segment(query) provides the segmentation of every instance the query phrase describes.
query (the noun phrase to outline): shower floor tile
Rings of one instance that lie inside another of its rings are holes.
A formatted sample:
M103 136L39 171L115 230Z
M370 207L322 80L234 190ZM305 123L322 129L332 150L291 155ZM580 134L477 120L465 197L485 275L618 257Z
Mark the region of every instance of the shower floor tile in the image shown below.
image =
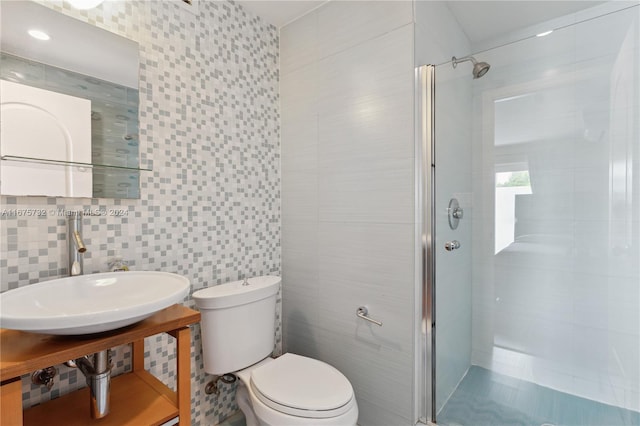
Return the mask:
M505 425L539 426L543 425L570 426L623 426L640 425L640 413L582 398L537 385L533 383L498 374L477 366L472 366L458 387L437 416L437 423L450 426L500 426Z

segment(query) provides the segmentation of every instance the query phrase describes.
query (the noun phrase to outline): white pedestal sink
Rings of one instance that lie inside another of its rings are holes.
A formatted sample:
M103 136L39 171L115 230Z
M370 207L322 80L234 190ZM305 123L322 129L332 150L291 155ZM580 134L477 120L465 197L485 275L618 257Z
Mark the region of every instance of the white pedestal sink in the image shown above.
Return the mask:
M182 301L189 291L190 287L189 279L175 274L162 272L133 271L92 274L51 280L0 293L0 327L24 331L60 335L80 335L108 331L138 322L167 307Z

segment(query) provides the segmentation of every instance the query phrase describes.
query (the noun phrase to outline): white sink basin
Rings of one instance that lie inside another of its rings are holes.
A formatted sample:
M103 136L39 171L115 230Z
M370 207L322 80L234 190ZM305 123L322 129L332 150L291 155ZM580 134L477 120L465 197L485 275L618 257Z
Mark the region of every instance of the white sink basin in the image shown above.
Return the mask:
M5 328L33 332L61 335L76 335L96 333L119 328L143 320L156 312L183 300L190 290L189 280L173 273L135 271L92 274L51 280L0 293L0 327Z

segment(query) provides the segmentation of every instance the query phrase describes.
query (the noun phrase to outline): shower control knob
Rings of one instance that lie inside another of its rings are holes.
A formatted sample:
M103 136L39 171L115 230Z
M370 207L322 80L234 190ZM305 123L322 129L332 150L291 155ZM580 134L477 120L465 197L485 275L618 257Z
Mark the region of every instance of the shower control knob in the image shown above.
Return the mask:
M459 241L455 240L451 240L453 241L446 242L445 245L445 249L448 251L452 251L460 248L461 245Z

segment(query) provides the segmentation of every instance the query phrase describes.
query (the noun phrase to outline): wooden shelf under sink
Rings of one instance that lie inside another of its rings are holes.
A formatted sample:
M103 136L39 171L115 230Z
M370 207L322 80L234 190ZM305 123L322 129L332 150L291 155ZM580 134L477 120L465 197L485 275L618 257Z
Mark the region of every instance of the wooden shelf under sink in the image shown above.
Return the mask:
M189 325L200 321L200 313L180 305L173 305L136 324L121 329L89 336L71 337L29 333L0 329L0 425L5 426L37 425L68 426L82 425L119 426L160 425L179 416L179 426L190 426L190 354L191 342ZM111 378L110 413L102 419L91 419L89 406L90 400L87 387L23 411L22 407L21 376L35 370L127 343L132 343L132 372ZM164 332L176 338L176 374L177 392L173 391L144 369L144 338Z
M84 388L24 411L23 425L28 426L89 426L93 425L108 426L134 426L147 425L152 426L161 425L169 420L178 417L178 409L174 400L157 388L165 386L147 371L129 373L115 377L111 381L111 412L102 419L91 419L89 407L89 388ZM149 383L154 381L158 382L156 386Z

